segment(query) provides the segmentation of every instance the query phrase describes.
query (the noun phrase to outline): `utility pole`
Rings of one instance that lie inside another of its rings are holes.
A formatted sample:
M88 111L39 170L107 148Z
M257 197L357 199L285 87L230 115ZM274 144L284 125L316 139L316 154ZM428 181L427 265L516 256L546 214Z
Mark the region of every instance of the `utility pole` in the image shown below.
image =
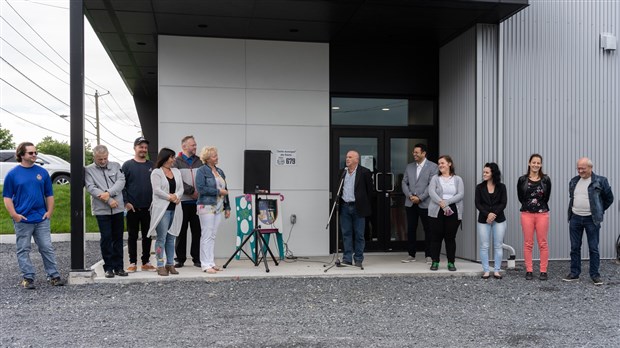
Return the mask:
M100 130L99 111L99 106L98 101L99 97L106 96L104 95L110 94L109 90L107 93L100 95L96 89L94 96L95 98L96 118L96 139L97 145L100 145Z

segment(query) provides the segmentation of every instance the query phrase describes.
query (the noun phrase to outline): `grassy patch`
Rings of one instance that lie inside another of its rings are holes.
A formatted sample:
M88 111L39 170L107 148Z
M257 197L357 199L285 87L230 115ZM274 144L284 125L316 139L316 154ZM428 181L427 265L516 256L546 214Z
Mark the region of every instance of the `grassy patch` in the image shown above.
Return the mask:
M70 194L70 185L53 185L55 203L55 207L51 222L51 229L52 233L67 233L71 231L71 217ZM86 217L86 232L99 232L98 224L95 217L91 215L90 199L90 195L85 192L85 207L84 214ZM0 211L0 234L14 234L13 222L5 208L1 208Z

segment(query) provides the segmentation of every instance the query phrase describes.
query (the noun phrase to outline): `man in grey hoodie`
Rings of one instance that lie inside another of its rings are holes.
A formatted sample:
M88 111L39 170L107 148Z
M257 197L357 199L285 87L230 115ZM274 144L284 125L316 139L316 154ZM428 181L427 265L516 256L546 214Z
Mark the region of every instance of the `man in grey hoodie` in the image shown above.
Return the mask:
M179 236L176 239L176 260L175 267L179 268L183 266L187 258L187 235L188 225L191 229L191 243L190 252L194 266L201 267L200 258L200 246L201 228L199 219L197 214L197 207L196 202L198 197L198 193L195 187L195 181L197 169L202 166L202 162L196 154L197 145L193 135L188 135L181 140L182 152L175 158L174 167L180 170L182 177L184 189L181 199L183 214L183 220Z
M101 235L100 244L104 264L105 278L112 278L116 275L121 276L127 276L123 266L123 244L124 222L124 204L122 192L125 185L125 178L118 163L108 161L108 148L103 145L98 145L93 148L94 163L89 165L85 169L85 184L87 192L91 195L91 202L92 214L96 217Z

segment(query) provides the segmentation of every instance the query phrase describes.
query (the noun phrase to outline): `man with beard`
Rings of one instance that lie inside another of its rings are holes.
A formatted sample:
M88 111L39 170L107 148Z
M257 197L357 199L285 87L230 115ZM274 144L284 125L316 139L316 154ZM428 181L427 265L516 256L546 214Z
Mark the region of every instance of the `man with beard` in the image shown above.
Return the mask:
M137 242L140 230L142 237L142 253L141 260L142 264L141 271L154 271L157 269L150 264L150 260L151 238L147 238L150 222L150 213L149 209L152 201L152 188L150 178L154 163L147 158L149 142L143 137L139 137L134 142L134 158L125 162L122 167L122 171L125 177L125 186L123 190L123 199L125 203L126 216L128 235L128 249L130 266L127 269L128 272L136 272L137 268Z
M183 221L181 227L180 233L176 239L176 260L175 267L179 268L183 266L187 258L187 230L189 225L192 235L190 251L195 267L201 267L200 256L200 244L201 230L200 221L197 212L197 203L198 193L196 189L195 182L197 169L203 165L196 153L197 144L193 136L189 135L182 138L182 152L175 158L174 167L180 170L183 179L184 191L181 200L183 215Z

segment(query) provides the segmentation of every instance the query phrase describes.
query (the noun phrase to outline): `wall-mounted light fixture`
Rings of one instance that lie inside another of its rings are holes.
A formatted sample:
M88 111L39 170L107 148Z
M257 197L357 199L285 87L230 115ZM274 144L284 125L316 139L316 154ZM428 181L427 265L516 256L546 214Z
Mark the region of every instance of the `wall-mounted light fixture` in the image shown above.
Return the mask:
M600 47L605 51L607 51L616 50L617 46L617 40L616 36L610 33L601 33L600 36Z

